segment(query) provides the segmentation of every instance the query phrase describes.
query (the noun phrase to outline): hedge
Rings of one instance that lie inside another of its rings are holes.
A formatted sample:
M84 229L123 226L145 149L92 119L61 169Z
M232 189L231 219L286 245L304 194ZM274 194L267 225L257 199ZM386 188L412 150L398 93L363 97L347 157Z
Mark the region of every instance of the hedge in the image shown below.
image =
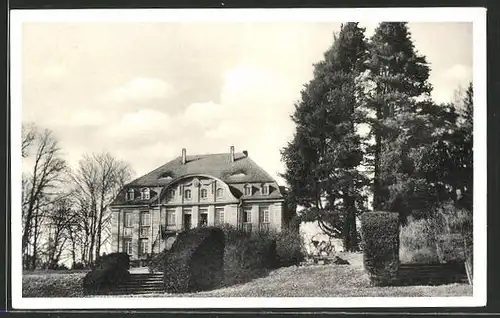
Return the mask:
M121 283L128 280L130 276L129 270L130 266L130 261L128 253L111 253L100 258L96 261L92 270L83 279L83 286L84 294L103 294L111 290L116 287Z
M371 281L373 285L380 286L390 285L397 281L397 276L399 268L399 214L390 212L368 212L361 215L361 224L363 243L363 260L365 269L368 273Z
M166 292L179 293L200 291L213 288L218 286L222 283L223 277L223 261L225 242L224 233L221 229L210 227L208 228L196 228L180 233L169 251L165 252L164 265L164 280L165 288Z
M270 269L278 267L278 261L276 251L276 242L271 235L249 235L234 237L232 241L228 242L226 248L224 256L224 286L232 285L246 282L254 278L262 276Z

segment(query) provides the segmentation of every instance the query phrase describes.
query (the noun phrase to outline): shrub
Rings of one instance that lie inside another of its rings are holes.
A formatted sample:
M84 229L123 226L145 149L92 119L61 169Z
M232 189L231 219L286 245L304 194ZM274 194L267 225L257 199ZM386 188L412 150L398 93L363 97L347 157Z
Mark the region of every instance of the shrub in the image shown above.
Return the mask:
M224 233L221 229L211 227L209 228L195 228L180 234L169 251L165 252L164 261L164 277L165 289L170 292L179 293L206 290L220 285L223 279L223 261L225 240Z
M443 235L439 235L436 237L437 253L439 257L440 262L444 263L448 263L465 262L464 240L462 234L445 234Z
M125 253L112 253L101 257L95 262L94 267L83 279L83 288L85 294L102 294L108 292L121 283L128 280L131 277L128 271L130 264L129 255Z
M296 265L303 261L305 257L304 244L302 235L297 231L290 229L289 231L288 229L276 234L276 249L278 265L280 267Z
M153 255L148 265L149 270L151 273L156 272L163 272L165 263L165 258L167 257L168 251L169 250L165 249L161 252Z
M278 262L276 252L276 243L272 234L266 233L255 233L251 234L247 233L244 235L238 235L232 241L228 241L226 247L224 255L224 285L231 285L246 282L254 278L259 277L268 272L269 269L277 268Z
M362 232L364 249L363 256L364 266L368 273L372 284L380 286L391 284L396 281L399 267L399 217L397 213L385 212L368 212L361 215Z
M439 261L436 249L436 237L435 239L436 223L434 219L425 219L415 220L409 217L407 224L401 228L399 236L400 238L400 250L399 252L401 263L423 263L427 264L432 263L436 263Z

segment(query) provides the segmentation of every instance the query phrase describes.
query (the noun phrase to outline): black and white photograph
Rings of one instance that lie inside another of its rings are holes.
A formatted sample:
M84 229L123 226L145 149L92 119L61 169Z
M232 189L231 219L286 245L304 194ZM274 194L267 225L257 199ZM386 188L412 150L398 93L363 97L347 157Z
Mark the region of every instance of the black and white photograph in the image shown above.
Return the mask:
M381 9L246 9L20 10L11 12L11 62L12 210L10 216L12 243L12 302L15 309L390 307L483 306L486 302L486 10L478 8Z

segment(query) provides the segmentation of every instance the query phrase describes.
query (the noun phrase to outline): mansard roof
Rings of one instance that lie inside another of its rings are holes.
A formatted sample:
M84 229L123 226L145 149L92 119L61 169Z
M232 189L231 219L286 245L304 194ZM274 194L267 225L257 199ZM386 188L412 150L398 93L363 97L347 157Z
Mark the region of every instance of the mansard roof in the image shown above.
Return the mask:
M182 157L180 156L174 159L146 174L134 180L127 185L129 187L154 186L160 186L169 184L171 180L187 175L203 174L212 176L220 179L228 184L239 183L275 182L271 176L246 155L243 153L235 153L233 163L230 159L230 153L223 153L219 154L211 154L186 156L186 163L182 164Z

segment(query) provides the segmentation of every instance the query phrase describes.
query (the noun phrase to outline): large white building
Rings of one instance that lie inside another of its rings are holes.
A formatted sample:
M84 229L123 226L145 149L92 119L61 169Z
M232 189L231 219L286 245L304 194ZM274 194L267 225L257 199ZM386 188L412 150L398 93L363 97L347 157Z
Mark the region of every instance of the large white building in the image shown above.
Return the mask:
M164 165L131 182L125 186L111 205L112 215L112 251L127 252L133 261L145 259L150 254L162 251L167 245L167 241L177 232L197 226L214 226L228 224L250 231L261 230L273 230L280 231L284 222L284 199L282 191L275 180L266 172L250 159L247 152L236 153L231 145L229 153L200 155L186 155L186 149L182 149L182 155L168 162Z

